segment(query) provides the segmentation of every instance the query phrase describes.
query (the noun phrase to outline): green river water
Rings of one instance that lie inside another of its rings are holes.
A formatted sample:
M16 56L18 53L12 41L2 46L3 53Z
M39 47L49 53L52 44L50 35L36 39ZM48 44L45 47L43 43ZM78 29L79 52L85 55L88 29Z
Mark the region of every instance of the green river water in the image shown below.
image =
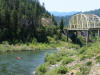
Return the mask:
M50 53L57 52L57 50L44 50L42 51L31 51L17 52L12 52L0 54L0 75L34 75L32 73L35 71L36 67L43 63L44 63L44 59L45 53ZM18 60L16 59L16 57L20 57L22 59Z

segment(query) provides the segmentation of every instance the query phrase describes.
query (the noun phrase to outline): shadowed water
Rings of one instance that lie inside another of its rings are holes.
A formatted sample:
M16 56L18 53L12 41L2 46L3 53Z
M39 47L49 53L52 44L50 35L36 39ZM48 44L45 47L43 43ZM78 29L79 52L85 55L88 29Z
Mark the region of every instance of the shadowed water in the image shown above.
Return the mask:
M45 53L50 53L57 52L57 50L46 50L44 51L31 51L17 52L12 52L8 53L0 54L0 75L32 75L32 72L36 70L34 69L39 65L43 63L44 63L44 57ZM20 57L22 58L19 60L18 60L15 58L19 56Z

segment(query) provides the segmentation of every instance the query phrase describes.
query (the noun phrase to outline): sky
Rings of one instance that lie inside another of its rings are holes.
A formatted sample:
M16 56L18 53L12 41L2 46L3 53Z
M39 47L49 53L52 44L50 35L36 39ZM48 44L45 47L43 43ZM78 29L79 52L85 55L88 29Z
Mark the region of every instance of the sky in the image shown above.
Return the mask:
M91 10L98 9L100 8L100 0L40 0L41 5L44 1L45 5L45 8L49 11L53 11L62 12L66 12L79 11L87 11Z

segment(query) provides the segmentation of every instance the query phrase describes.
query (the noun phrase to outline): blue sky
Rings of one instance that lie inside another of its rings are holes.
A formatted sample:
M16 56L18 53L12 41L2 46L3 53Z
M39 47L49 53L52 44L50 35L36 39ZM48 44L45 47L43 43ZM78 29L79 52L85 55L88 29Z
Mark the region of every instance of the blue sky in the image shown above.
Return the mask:
M65 12L78 11L87 11L96 9L100 8L100 0L40 0L41 4L44 2L45 4L46 9L49 11L54 11L61 12Z

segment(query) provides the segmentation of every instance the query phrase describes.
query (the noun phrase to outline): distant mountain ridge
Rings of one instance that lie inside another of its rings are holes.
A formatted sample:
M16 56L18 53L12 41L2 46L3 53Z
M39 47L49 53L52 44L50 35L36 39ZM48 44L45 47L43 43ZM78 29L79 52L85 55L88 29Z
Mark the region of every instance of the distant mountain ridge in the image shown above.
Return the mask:
M67 13L63 13L62 12L63 16L62 18L61 15L55 14L58 15L58 16L53 15L55 16L55 19L59 25L60 22L60 19L63 18L65 27L67 24L68 26L69 21L72 16L72 15L77 14L83 13L84 14L94 14L100 17L100 9L94 9L96 10L92 10L84 12L69 12L66 14ZM64 17L64 15L65 15L65 16Z
M84 12L82 13L89 14L94 14L100 17L100 9L97 9L93 10Z
M72 15L77 13L79 13L75 11L69 12L58 12L54 11L49 13L53 14L51 15L57 16L61 16L59 17L64 16L66 16L69 15L67 16Z

